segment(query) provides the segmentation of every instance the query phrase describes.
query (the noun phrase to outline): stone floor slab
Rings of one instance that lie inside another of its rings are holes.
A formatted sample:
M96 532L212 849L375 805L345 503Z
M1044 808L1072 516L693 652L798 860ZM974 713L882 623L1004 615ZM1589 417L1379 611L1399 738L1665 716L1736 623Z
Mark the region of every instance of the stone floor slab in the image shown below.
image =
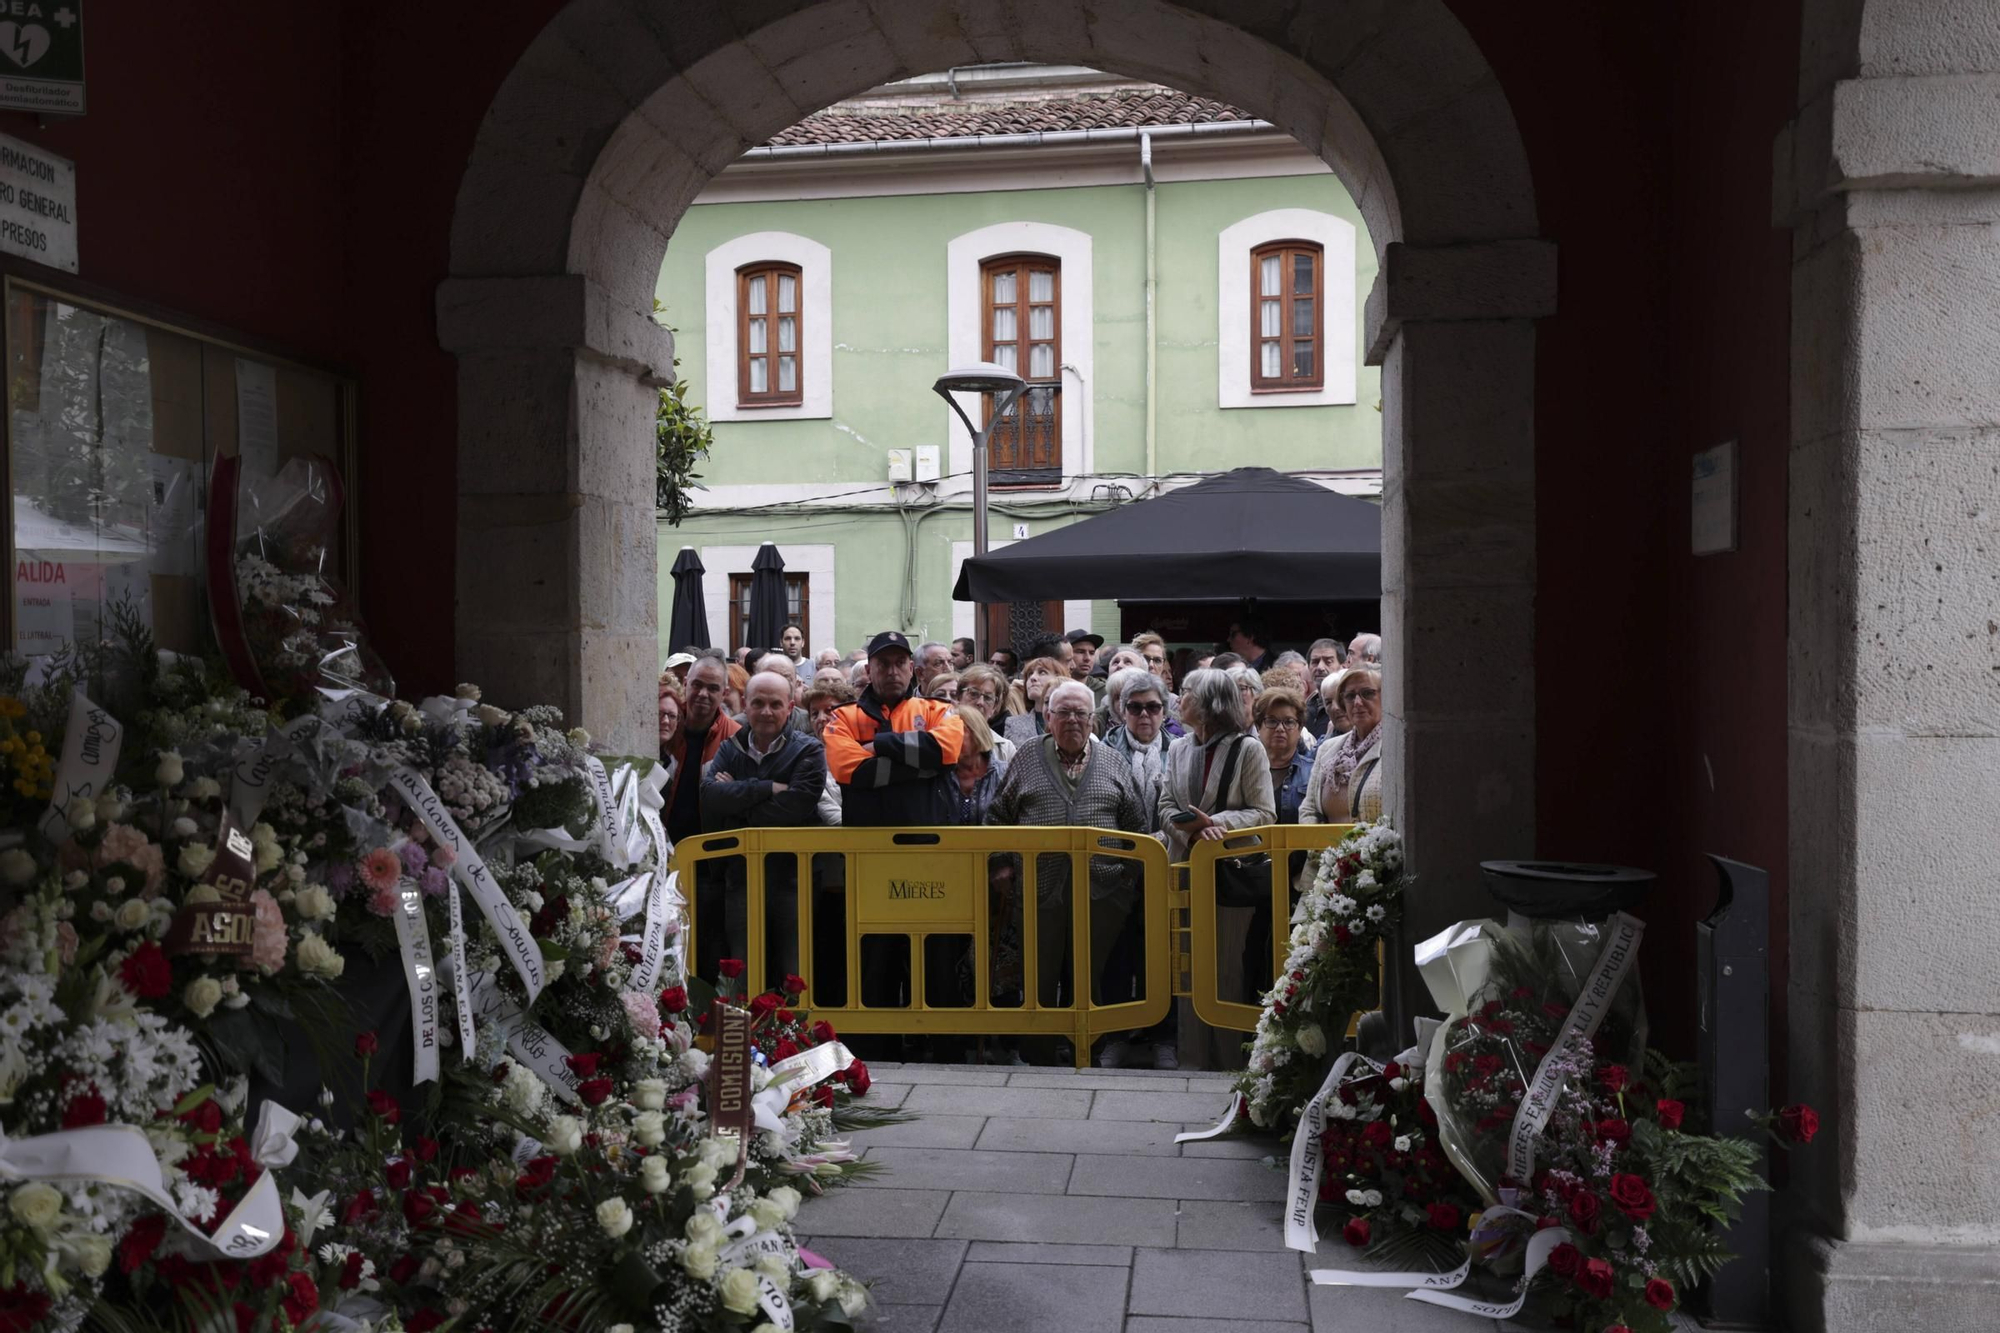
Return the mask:
M1259 1135L1253 1136L1226 1135L1215 1139L1193 1140L1181 1145L1181 1155L1191 1157L1199 1156L1256 1160L1272 1159L1284 1162L1289 1162L1290 1144ZM1189 1125L1188 1129L1200 1131L1211 1127L1206 1125Z
M1243 1200L1280 1200L1285 1196L1286 1178L1282 1173L1257 1161L1223 1158L1192 1158L1139 1155L1079 1155L1067 1192L1078 1195L1100 1195L1124 1198L1197 1199L1220 1201Z
M966 1191L953 1194L935 1230L936 1236L983 1240L1090 1244L1167 1246L1175 1243L1174 1205L1171 1201Z
M1004 1263L966 1263L939 1326L939 1333L1017 1333L1021 1330L1061 1329L1066 1333L1122 1333L1128 1274L1123 1267L1059 1266Z
M967 1256L967 1262L998 1262L1129 1267L1133 1252L1130 1246L974 1241Z
M962 1116L927 1115L907 1121L851 1133L846 1137L857 1150L878 1147L912 1147L967 1148L973 1147L987 1122L983 1116Z
M878 1083L936 1085L999 1086L1008 1082L1012 1069L977 1066L930 1065L906 1065L892 1068L870 1065L871 1080Z
M1026 1088L991 1086L948 1086L917 1085L903 1103L903 1108L917 1114L934 1114L1081 1119L1090 1115L1093 1094L1087 1090ZM1109 1093L1105 1096L1140 1096L1144 1094Z
M1182 1200L1178 1212L1177 1246L1188 1248L1222 1250L1267 1251L1282 1250L1285 1246L1281 1203L1261 1202L1219 1202L1204 1200Z
M850 1187L831 1190L825 1196L807 1201L800 1210L798 1229L817 1238L840 1236L881 1237L924 1237L932 1234L950 1198L949 1192L883 1188L862 1189Z
M1310 1333L1309 1324L1286 1321L1191 1318L1134 1315L1127 1318L1124 1333ZM1468 1333L1479 1333L1475 1328Z
M1060 1194L1066 1192L1074 1157L1063 1153L1010 1151L1004 1152L942 1148L871 1148L867 1159L885 1168L883 1176L853 1182L860 1188L886 1187L923 1190L971 1190Z
M871 1080L869 1091L860 1100L858 1104L876 1108L893 1109L901 1106L911 1087L909 1084L887 1083Z
M942 1306L897 1305L879 1304L869 1308L856 1322L869 1333L934 1333L942 1313Z
M1295 1252L1267 1253L1177 1249L1138 1249L1134 1262L1129 1310L1133 1314L1212 1318L1265 1319L1302 1322L1308 1317L1304 1275Z
M1494 1321L1408 1299L1401 1290L1378 1288L1311 1286L1307 1292L1313 1333L1492 1333Z
M1155 1092L1107 1091L1098 1095L1090 1113L1093 1118L1122 1120L1169 1121L1179 1124L1202 1121L1206 1116L1208 1125L1215 1124L1226 1108L1221 1099L1211 1094L1179 1091Z
M988 1119L976 1145L979 1149L1016 1152L1113 1153L1178 1156L1173 1139L1177 1128L1171 1124L1125 1121L1061 1120L995 1117Z
M821 1252L845 1272L870 1284L874 1300L880 1304L941 1306L946 1302L969 1244L963 1240L943 1239L843 1237L826 1240L830 1254Z
M1037 1070L1030 1072L1015 1071L1008 1080L1009 1087L1086 1088L1092 1091L1185 1091L1184 1080L1139 1078L1112 1071L1080 1071L1076 1074L1066 1075Z

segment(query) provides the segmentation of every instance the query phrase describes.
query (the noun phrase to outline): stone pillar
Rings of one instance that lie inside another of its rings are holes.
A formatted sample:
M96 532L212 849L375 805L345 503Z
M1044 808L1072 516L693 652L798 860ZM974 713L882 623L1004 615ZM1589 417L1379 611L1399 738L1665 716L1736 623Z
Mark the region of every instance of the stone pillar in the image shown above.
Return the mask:
M1423 885L1411 898L1406 931L1414 941L1458 919L1489 913L1476 868L1479 860L1534 854L1535 704L1533 671L1535 552L1533 319L1555 311L1555 248L1545 241L1511 240L1428 248L1391 243L1367 309L1370 360L1384 367L1383 603L1386 808L1407 837L1411 868ZM1412 1003L1427 1010L1428 1000L1411 990Z
M1852 4L1807 5L1806 106L1778 144L1777 220L1794 228L1789 564L1789 1096L1820 1109L1822 1137L1790 1161L1778 1301L1795 1330L1986 1329L2000 1323L2000 836L2000 75L1954 66L2000 66L2000 29L1988 11L1906 3ZM1909 42L1912 24L1934 39Z
M654 736L658 661L654 431L658 385L672 370L672 335L646 312L618 308L584 276L449 279L437 294L440 342L458 357L459 391L455 642L458 674L507 707L550 702L612 750L645 752Z

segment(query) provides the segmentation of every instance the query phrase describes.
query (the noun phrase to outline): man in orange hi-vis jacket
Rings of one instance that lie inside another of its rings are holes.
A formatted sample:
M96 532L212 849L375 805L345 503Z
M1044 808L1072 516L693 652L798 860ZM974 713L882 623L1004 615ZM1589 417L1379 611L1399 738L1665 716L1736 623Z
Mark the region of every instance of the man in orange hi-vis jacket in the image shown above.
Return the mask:
M951 815L938 777L955 766L964 738L964 724L951 704L911 696L912 656L907 637L893 630L876 635L868 647L868 684L857 701L835 710L823 734L830 776L840 785L843 827L899 827L949 824Z

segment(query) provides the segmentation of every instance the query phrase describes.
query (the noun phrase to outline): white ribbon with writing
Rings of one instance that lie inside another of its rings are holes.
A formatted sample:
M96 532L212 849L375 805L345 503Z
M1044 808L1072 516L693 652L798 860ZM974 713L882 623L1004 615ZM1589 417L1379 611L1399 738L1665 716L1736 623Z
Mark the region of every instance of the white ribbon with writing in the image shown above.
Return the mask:
M609 774L598 757L586 754L583 760L596 804L595 820L597 852L614 867L621 867L627 864L620 834L617 802Z
M1469 1255L1458 1268L1445 1272L1432 1272L1354 1269L1312 1270L1311 1279L1316 1285L1410 1288L1422 1290L1449 1290L1462 1285L1470 1273L1471 1259Z
M388 781L437 842L450 848L456 857L450 872L471 895L499 939L502 950L521 979L531 1005L545 984L545 971L539 947L526 924L500 889L470 839L463 834L441 799L419 773L404 766L391 772Z
M796 1091L814 1086L851 1066L854 1060L850 1051L840 1042L831 1040L770 1064L771 1082L752 1098L752 1112L758 1128L774 1132L783 1130L782 1117Z
M1175 1137L1175 1143L1204 1140L1217 1137L1229 1131L1242 1111L1245 1103L1244 1095L1232 1092L1230 1104L1219 1123L1207 1130L1182 1132Z
M566 1046L525 1014L487 974L483 973L473 986L472 1004L480 1023L493 1025L502 1034L507 1051L514 1059L535 1074L562 1099L573 1104L581 1102L576 1090L576 1076L566 1062L571 1053Z
M61 756L52 786L50 805L39 822L40 830L53 841L58 841L69 832L66 814L70 802L81 799L94 800L112 780L122 742L123 728L107 711L90 702L80 688L72 695Z
M1516 1295L1510 1301L1489 1301L1450 1294L1444 1290L1425 1288L1407 1292L1407 1298L1496 1320L1512 1319L1523 1308L1532 1282L1547 1261L1550 1251L1571 1238L1567 1229L1556 1227L1534 1233L1527 1245L1523 1272Z
M758 1274L759 1305L771 1323L788 1333L795 1328L794 1317L786 1295L769 1276Z
M267 1170L289 1166L296 1158L299 1148L295 1140L296 1131L304 1124L304 1119L274 1101L265 1101L261 1106L255 1127L249 1141L252 1159Z
M673 872L661 870L653 873L646 901L646 922L640 941L641 959L634 969L628 983L628 989L650 990L657 984L668 961L672 960L679 971L678 941L682 938L681 903Z
M77 1128L24 1139L0 1141L0 1180L79 1180L100 1182L137 1193L152 1201L189 1236L203 1259L248 1259L267 1253L277 1244L286 1226L275 1176L267 1169L210 1236L184 1219L168 1190L155 1152L142 1130L130 1125L112 1124Z
M406 876L398 884L398 907L394 919L400 952L411 1003L411 1023L414 1052L414 1084L438 1080L439 1074L438 1028L438 986L420 887Z
M1290 1157L1288 1205L1285 1220L1286 1246L1312 1254L1320 1241L1315 1220L1324 1153L1322 1140L1328 1111L1328 1099L1336 1095L1341 1081L1356 1062L1363 1059L1358 1052L1345 1052L1335 1060L1320 1088L1305 1107L1294 1135Z
M447 895L449 924L448 935L452 987L462 1059L471 1060L476 1047L476 1029L470 996L465 934L461 895L454 885Z
M1555 1041L1540 1063L1521 1100L1509 1134L1508 1173L1515 1181L1526 1182L1534 1175L1534 1144L1553 1111L1563 1082L1557 1056L1593 1035L1609 1012L1611 999L1633 965L1644 929L1643 923L1621 911L1607 921L1605 944Z

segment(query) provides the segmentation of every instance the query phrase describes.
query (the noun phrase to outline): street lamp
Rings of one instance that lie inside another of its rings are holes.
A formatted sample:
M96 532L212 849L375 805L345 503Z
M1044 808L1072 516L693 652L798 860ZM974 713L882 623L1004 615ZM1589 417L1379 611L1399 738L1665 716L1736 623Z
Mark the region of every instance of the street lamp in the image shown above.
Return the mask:
M987 451L989 429L976 426L955 397L957 393L993 394L992 421L1002 420L1025 391L1027 382L1016 372L992 362L978 362L950 370L935 382L934 390L945 399L972 435L973 504L974 510L973 552L976 559L988 554L988 478ZM985 616L975 610L975 658L985 662L988 648Z

